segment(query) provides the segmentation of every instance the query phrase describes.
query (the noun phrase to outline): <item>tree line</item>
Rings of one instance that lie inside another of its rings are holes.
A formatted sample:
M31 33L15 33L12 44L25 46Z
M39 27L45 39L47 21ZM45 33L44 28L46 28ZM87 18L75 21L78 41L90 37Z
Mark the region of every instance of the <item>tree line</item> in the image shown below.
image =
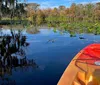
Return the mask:
M19 18L24 17L20 15L27 15L25 14L26 12L24 9L24 5L26 4L22 3L18 3L20 2L17 0L0 0L0 17L1 19L5 17L5 18L9 19L9 18L13 19L11 18L15 17Z
M32 17L34 22L34 18L36 18L38 24L41 24L43 22L52 23L56 23L56 24L64 22L66 23L67 21L67 23L74 22L78 22L82 21L89 22L99 22L100 20L100 3L92 4L93 3L85 4L77 4L73 3L69 8L67 8L64 6L59 6L59 8L55 8L51 9L52 8L44 9L40 9L35 12L33 9L33 13L31 10L31 13L28 13L28 17Z
M12 18L13 15L13 18L22 19L28 20L30 23L30 24L35 26L37 25L39 26L43 24L46 24L51 27L60 27L61 29L74 31L83 32L85 30L86 30L91 33L92 32L96 33L94 34L99 34L100 32L99 30L100 26L100 2L96 3L81 4L77 4L73 3L72 4L69 8L67 8L64 6L60 6L57 8L38 9L34 9L22 3L20 3L19 5L18 0L8 0L13 2L7 2L5 4L4 6L3 2L1 6L0 4L0 10L3 15L3 16L8 17L10 16ZM6 4L9 3L11 7L12 6L11 3L12 5L13 3L13 9L10 9ZM14 8L14 5L16 2L16 7ZM7 0L1 0L3 1L9 1ZM24 9L27 8L27 10Z
M39 25L46 24L50 27L54 27L56 28L54 29L59 29L60 26L60 30L61 29L66 30L72 33L72 35L75 31L79 33L85 32L97 34L100 34L100 3L98 2L99 3L94 3L82 4L78 4L72 3L72 5L68 8L67 8L64 6L60 6L57 8L52 8L54 9L50 8L44 9L39 9L36 11L33 10L33 11L27 13L27 19L29 19L32 25L36 24ZM55 31L57 30L55 30L53 30Z
M45 23L49 25L48 26L52 27L56 27L58 29L60 26L60 29L63 29L68 31L72 33L76 31L80 33L85 32L97 34L100 34L100 3L98 2L99 3L94 3L82 4L78 4L72 3L72 5L68 8L67 8L64 6L60 6L57 8L50 9L52 8L44 9L40 9L35 12L29 16L32 17L33 21L34 24L35 20L37 21L35 22L39 25L40 25Z

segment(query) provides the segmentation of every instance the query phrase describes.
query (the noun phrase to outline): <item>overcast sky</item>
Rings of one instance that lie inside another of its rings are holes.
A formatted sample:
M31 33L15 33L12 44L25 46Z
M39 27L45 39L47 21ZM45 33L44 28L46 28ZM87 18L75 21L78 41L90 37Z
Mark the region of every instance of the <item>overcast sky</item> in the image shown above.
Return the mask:
M63 5L67 7L69 7L72 3L76 3L76 4L80 3L84 4L89 3L93 3L100 2L100 0L27 0L27 2L32 3L36 3L40 4L40 8L52 8L57 7L61 5Z

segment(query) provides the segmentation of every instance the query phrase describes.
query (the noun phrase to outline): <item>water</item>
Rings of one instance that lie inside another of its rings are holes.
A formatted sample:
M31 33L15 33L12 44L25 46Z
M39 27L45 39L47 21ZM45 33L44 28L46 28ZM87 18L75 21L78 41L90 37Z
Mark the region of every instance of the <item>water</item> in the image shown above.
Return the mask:
M70 62L73 58L81 49L90 44L95 43L99 43L100 41L100 37L99 35L87 34L83 34L82 37L83 35L85 39L79 39L79 35L77 33L77 37L69 37L71 36L67 33L68 34L60 34L60 33L58 30L57 33L54 33L52 29L40 29L40 33L36 34L29 34L24 32L24 36L25 35L27 36L27 40L30 44L26 50L26 55L28 59L34 59L34 60L38 66L38 68L26 67L23 68L19 67L15 69L12 69L11 73L10 74L6 74L5 77L7 77L11 82L15 82L15 85L56 85L64 71ZM8 82L7 80L5 81L1 81L0 79L0 82Z

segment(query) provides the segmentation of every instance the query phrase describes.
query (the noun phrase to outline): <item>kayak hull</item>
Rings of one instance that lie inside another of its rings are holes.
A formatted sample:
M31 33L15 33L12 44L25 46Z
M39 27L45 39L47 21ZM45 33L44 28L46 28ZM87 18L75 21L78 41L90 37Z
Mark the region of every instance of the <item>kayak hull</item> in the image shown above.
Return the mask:
M64 72L57 85L99 85L100 83L99 84L98 80L100 77L100 68L99 63L97 66L95 62L100 61L100 44L92 44L88 46L81 50L72 60ZM90 81L91 79L91 83Z

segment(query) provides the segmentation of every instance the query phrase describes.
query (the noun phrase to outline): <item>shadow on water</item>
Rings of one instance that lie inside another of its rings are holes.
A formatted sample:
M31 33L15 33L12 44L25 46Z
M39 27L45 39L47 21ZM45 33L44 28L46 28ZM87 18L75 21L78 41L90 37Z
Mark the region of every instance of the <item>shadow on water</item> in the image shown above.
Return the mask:
M16 85L16 81L14 80L10 80L10 78L6 76L8 75L12 75L12 70L18 68L23 69L23 70L31 66L32 68L36 68L38 67L34 60L32 59L30 60L26 58L25 48L30 45L28 44L30 43L26 42L26 36L23 36L22 31L19 30L16 34L15 31L11 30L9 31L11 31L11 35L6 35L4 34L0 36L0 82L1 80L0 85Z

